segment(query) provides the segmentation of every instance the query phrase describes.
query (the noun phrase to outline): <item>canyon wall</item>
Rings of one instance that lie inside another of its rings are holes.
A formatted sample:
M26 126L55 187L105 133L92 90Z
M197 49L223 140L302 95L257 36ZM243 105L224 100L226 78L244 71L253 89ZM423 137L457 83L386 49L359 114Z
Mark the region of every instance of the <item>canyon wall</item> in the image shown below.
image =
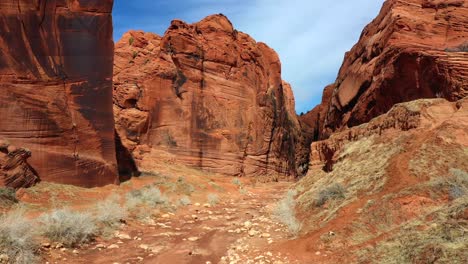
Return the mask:
M95 1L81 0L60 1L56 0L47 1L3 0L0 4L0 77L0 136L15 145L27 148L26 154L32 154L29 162L42 180L90 187L118 182L118 177L114 137L114 123L112 111L113 42L112 33L112 0Z
M309 126L309 131L315 134L315 140L327 138L333 132L368 122L373 118L385 113L395 104L422 98L444 98L452 102L468 96L468 2L461 0L449 0L445 1L433 0L387 0L379 15L364 30L357 44L347 53L335 83L325 89L323 102L315 109L304 115L301 120Z
M280 60L276 52L263 43L258 43L248 35L234 29L230 21L224 15L212 15L195 24L190 24L174 19L164 36L138 31L129 31L116 45L116 53L114 65L114 109L117 131L125 147L134 154L137 159L152 156L155 163L168 153L174 161L211 171L240 176L251 176L268 175L276 177L296 176L305 172L308 154L294 108L294 99L290 85L282 81Z

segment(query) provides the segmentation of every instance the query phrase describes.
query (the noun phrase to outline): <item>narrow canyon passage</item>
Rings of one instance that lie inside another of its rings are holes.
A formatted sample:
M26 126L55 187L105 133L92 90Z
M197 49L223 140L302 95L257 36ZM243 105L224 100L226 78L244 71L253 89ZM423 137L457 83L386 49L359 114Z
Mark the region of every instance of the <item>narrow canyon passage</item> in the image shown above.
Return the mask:
M196 197L205 197L210 194L197 192L191 205L181 206L173 212L161 212L158 216L154 216L140 220L130 219L107 238L100 238L95 242L80 249L75 250L51 249L46 260L50 263L224 263L298 263L291 258L274 250L275 245L281 242L292 238L286 227L277 222L272 213L280 200L292 183L285 182L275 183L263 183L242 187L242 191L238 191L236 183L230 178L223 178L221 182L213 181L209 184L225 190L225 194L219 194L219 201L210 203L199 201ZM149 181L145 177L142 181Z

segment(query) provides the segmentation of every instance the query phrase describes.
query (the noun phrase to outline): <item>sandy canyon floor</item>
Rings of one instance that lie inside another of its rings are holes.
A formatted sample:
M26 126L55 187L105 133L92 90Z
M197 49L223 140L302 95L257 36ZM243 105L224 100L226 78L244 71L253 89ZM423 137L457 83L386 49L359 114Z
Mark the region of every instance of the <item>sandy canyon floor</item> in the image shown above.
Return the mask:
M30 189L18 191L17 195L21 205L33 217L56 208L70 208L74 211L90 212L96 205L109 197L128 197L128 194L139 190L152 188L159 189L167 200L166 206L146 207L136 215L131 213L116 226L103 235L97 237L92 242L74 247L68 247L44 239L41 243L41 263L205 263L301 263L292 256L278 250L279 244L293 238L289 231L273 216L273 212L292 183L285 182L263 183L247 179L227 177L203 172L184 167L177 167L161 164L153 171L124 183L120 186L107 186L102 188L86 189L70 186L42 183Z

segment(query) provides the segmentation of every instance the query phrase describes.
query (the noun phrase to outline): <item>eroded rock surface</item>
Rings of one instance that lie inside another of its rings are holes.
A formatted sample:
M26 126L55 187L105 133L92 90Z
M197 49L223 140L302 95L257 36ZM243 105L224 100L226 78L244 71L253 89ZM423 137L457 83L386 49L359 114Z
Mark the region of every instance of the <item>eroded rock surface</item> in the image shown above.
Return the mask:
M28 164L27 160L31 157L31 153L28 149L20 148L11 145L7 140L0 138L0 186L4 186L15 189L31 187L40 180L35 170Z
M213 15L191 25L175 19L163 37L154 34L134 31L126 33L116 45L116 53L114 69L114 108L117 130L125 146L132 151L137 158L160 150L173 154L175 160L200 168L232 175L277 175L281 176L301 174L307 161L307 152L302 140L301 129L294 110L294 98L290 86L281 80L281 65L278 55L264 43L258 43L246 34L236 31L229 20L224 15ZM297 162L295 155L300 157Z
M407 131L417 129L420 131L430 131L439 129L443 131L451 129L458 129L457 134L453 135L455 141L466 148L468 145L466 130L468 127L468 97L457 102L450 102L444 99L422 99L395 105L389 112L374 119L367 123L335 133L325 140L312 143L311 147L310 166L323 168L326 171L331 171L335 163L342 157L343 147L350 143L374 136L378 136L384 133ZM464 129L466 133L458 133ZM446 141L451 142L448 137Z
M442 262L463 262L468 257L463 232L456 232L448 239L440 239L447 230L457 230L452 223L467 227L468 181L468 97L455 102L444 99L423 99L397 104L388 112L364 124L333 133L328 139L312 143L311 163L308 173L295 185L297 210L303 224L302 237L279 246L283 251L302 257L305 263L337 263L349 261L353 263L388 263L397 259L400 263L429 262L436 258ZM426 254L433 246L441 250L436 254Z
M336 82L325 90L323 103L303 118L320 139L326 138L335 131L365 123L377 116L386 113L394 104L422 98L444 98L454 102L468 95L468 2L457 0L442 1L428 0L388 0L384 5L378 17L365 28L358 43L347 53Z
M3 116L0 120L0 136L7 138L12 144L28 148L33 154L29 161L37 171L42 180L85 186L95 186L118 182L114 137L114 124L112 110L112 82L113 48L111 11L113 0L97 1L78 0L68 1L21 1L5 0L0 2L0 112Z

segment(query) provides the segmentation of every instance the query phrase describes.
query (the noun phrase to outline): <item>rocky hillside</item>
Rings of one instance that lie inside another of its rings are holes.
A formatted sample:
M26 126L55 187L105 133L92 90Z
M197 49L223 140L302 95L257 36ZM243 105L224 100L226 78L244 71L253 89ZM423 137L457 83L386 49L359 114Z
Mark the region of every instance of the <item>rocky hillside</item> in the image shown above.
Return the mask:
M304 260L320 263L338 263L344 261L348 263L463 263L468 257L466 234L468 220L468 98L455 102L449 102L444 99L424 99L396 105L386 114L380 116L367 123L333 134L329 139L312 143L311 163L308 175L296 184L296 200L300 218L303 223L303 238L284 245L284 251L303 256Z
M3 116L0 120L0 135L15 145L28 148L33 155L29 160L42 180L85 186L95 186L118 182L114 137L114 125L112 111L112 76L113 46L111 13L113 1L87 1L83 0L67 1L49 1L3 0L0 4L0 112Z
M444 98L454 102L468 95L468 2L463 0L449 0L445 1L433 0L387 0L378 17L364 29L358 43L347 53L335 83L325 89L323 102L315 109L303 116L302 120L309 125L311 134L317 139L327 138L332 132L365 123L375 117L385 113L396 103L405 102L421 98Z
M229 20L223 15L212 15L195 24L190 24L174 19L164 36L136 31L127 32L116 45L114 69L114 109L117 131L125 146L139 159L151 157L154 162L162 161L162 157L169 155L171 160L211 171L240 176L249 175L281 177L302 174L307 164L307 146L303 142L300 125L294 111L294 99L291 87L281 79L281 65L278 55L264 43L258 43L246 34L235 30Z

